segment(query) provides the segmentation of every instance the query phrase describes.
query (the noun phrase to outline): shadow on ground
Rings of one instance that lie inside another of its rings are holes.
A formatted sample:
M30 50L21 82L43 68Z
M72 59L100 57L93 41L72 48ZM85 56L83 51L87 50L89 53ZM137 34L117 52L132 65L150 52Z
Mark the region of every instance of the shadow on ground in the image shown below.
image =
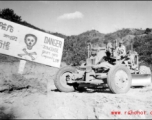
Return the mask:
M101 89L97 88L99 89L95 88L97 89L90 88L80 87L76 89L77 90L73 92L82 93L107 93L112 94L112 92L107 88L99 88ZM57 89L54 89L50 91L57 92L61 92Z

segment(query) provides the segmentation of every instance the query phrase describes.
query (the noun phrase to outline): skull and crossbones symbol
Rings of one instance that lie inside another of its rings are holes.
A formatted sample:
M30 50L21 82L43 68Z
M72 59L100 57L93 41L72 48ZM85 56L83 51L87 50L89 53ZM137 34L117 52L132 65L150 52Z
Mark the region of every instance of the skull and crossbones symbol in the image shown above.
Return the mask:
M27 34L25 37L24 41L26 45L28 50L32 50L33 46L35 45L37 41L37 37L35 35L31 34ZM29 55L27 56L31 57L32 60L34 60L36 59L32 56L34 55L38 55L36 54L38 53L34 52L29 53L26 49L27 48L23 48L23 52L25 53L21 54L18 54L19 57L24 57L22 56Z

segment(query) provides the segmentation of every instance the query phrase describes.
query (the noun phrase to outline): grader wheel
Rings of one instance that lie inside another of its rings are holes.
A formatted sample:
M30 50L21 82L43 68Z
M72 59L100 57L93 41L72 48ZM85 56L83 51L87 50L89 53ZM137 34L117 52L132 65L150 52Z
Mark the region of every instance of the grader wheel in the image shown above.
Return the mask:
M58 90L60 90L62 92L71 92L75 91L74 87L67 84L67 80L70 80L72 76L72 73L74 73L76 69L70 66L67 66L62 68L57 72L56 77L54 80L54 83Z
M119 64L121 65L117 65L110 69L109 73L108 74L107 82L110 89L113 93L119 94L128 92L131 86L132 78L130 71L126 66Z

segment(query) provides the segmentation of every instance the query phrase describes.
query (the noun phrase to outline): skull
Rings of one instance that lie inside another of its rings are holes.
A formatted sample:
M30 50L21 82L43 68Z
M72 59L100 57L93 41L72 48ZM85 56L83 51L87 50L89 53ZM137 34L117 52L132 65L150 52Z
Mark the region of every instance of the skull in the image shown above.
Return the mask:
M27 34L25 37L25 42L27 46L27 49L30 50L31 50L36 43L37 41L37 37L36 36L31 34Z

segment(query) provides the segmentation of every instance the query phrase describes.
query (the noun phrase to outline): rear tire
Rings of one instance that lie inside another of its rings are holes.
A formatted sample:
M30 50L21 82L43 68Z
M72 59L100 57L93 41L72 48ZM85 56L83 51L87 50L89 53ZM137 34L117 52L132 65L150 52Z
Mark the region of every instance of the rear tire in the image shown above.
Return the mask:
M111 68L108 74L107 82L109 87L112 92L116 94L127 93L129 90L131 86L132 78L130 71L125 65L120 64L118 65L117 65Z
M54 78L54 83L57 89L62 92L74 92L75 91L74 87L67 84L66 77L68 75L73 75L71 74L77 70L75 68L70 66L68 66L61 68L57 73L55 79Z

